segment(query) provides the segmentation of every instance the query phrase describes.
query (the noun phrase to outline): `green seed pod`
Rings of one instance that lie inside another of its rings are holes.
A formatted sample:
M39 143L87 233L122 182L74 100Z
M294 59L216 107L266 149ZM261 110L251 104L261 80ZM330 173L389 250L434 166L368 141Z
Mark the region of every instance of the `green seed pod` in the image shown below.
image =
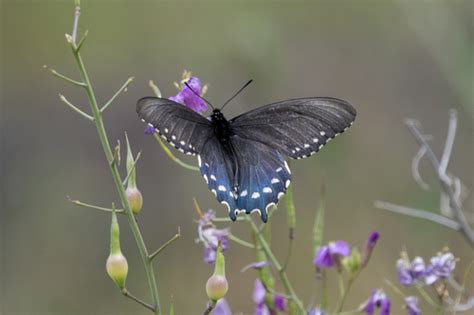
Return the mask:
M125 289L125 283L128 272L128 265L127 261L125 257L122 253L120 247L120 232L115 207L113 207L112 215L112 219L110 233L110 254L107 260L106 264L106 268L107 272L110 277L117 285L121 289Z
M225 296L228 290L228 282L225 276L225 259L222 250L221 246L219 244L217 251L214 271L213 275L209 278L206 284L206 292L209 298L212 302L216 302Z
M128 187L125 192L129 206L133 213L136 215L141 211L143 204L143 198L141 193L138 189L137 187Z
M361 267L361 257L360 253L356 247L352 251L350 256L345 257L342 261L342 263L345 268L350 274L354 274L358 272Z

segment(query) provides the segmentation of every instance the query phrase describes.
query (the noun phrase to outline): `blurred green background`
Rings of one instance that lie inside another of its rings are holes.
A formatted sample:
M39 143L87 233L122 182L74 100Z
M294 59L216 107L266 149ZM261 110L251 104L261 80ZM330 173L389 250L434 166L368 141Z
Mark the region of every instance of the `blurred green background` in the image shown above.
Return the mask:
M392 298L394 314L404 313L400 297L384 284L384 277L396 283L395 262L402 248L427 259L447 245L460 260L455 274L460 277L474 253L459 233L425 221L397 215L373 208L376 199L439 212L438 185L427 160L421 166L423 176L433 189L424 192L413 181L410 169L411 161L418 148L402 121L409 116L422 121L425 132L434 135L433 147L439 155L443 147L450 108L458 109L460 122L449 170L474 190L473 166L473 1L384 1L262 2L101 1L83 0L79 31L91 30L82 52L100 102L104 103L131 74L137 79L104 116L111 144L128 132L134 150L144 150L138 166L138 184L144 196L144 208L138 220L148 246L156 249L181 227L182 237L155 262L159 289L165 310L173 300L177 314L201 314L206 302L204 286L213 269L202 261L203 247L195 244L196 228L192 196L196 197L204 209L215 208L221 217L228 212L216 202L198 173L188 171L170 161L152 137L144 135L144 125L138 120L134 109L137 98L152 94L146 82L154 78L166 97L177 93L171 82L179 80L183 69L191 70L211 87L207 96L215 105L222 102L251 77L255 82L226 109L227 118L272 101L305 96L334 96L348 100L358 109L358 117L353 127L314 157L292 163L297 219L296 241L288 272L301 298L309 303L315 284L311 247L312 223L318 203L318 190L324 176L327 189L327 206L325 240L344 239L361 248L373 228L382 234L369 268L361 276L348 300L347 309L354 309L369 295L372 288L383 287ZM51 76L42 66L47 65L78 79L77 68L63 35L72 29L73 1L3 1L1 5L1 220L0 302L2 314L145 314L149 313L121 295L105 273L110 216L67 203L66 196L105 206L118 200L94 126L64 106L58 99L58 91L85 110L89 108L83 91ZM240 273L241 267L255 260L253 251L232 244L226 255L230 288L227 298L235 314L253 314L252 292L255 272ZM130 264L128 287L133 293L149 300L145 274L126 220L122 220L122 248ZM275 253L283 259L288 245L285 209L283 204L271 220ZM245 222L229 224L235 234L250 241L250 230ZM468 218L473 219L473 199L471 195L464 203ZM337 290L335 278L330 283L333 304Z

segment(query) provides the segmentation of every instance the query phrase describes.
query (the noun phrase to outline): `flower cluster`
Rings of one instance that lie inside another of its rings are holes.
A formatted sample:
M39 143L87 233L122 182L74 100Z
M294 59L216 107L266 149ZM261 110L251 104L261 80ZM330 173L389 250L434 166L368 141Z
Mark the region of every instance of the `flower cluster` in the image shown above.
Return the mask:
M399 282L405 286L410 286L416 283L423 283L430 285L436 282L440 278L449 278L454 270L456 264L456 260L453 254L449 252L442 253L439 253L430 259L430 263L427 267L422 257L416 257L410 262L406 253L402 253L402 257L397 261L396 266L397 266Z
M215 262L218 245L220 245L223 251L226 251L229 247L229 237L230 231L227 229L220 229L216 228L212 221L215 217L215 212L212 210L208 210L200 219L198 223L198 233L199 237L198 241L202 242L204 245L204 261L209 264L213 264Z
M253 295L253 299L256 306L254 315L267 315L272 314L266 302L266 290L263 284L260 279L256 279L255 281ZM271 298L273 305L274 309L278 311L286 311L286 300L281 294L274 293Z
M362 305L361 309L368 315L372 315L375 313L376 309L380 309L380 315L389 315L390 313L390 308L391 304L389 299L387 295L385 294L383 290L379 289L380 290L373 290L371 295L367 301Z

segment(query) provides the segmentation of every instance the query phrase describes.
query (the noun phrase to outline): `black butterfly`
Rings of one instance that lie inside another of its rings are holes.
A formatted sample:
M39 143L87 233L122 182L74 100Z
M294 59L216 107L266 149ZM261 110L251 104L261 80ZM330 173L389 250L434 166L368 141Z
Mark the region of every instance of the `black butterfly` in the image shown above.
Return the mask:
M226 205L231 219L235 220L239 212L251 213L258 210L263 222L267 222L267 211L270 206L276 205L290 185L291 173L284 157L296 159L307 157L317 152L330 140L351 126L356 116L356 110L347 102L339 99L327 97L315 97L287 100L274 103L249 111L230 120L225 119L220 109L214 109L211 115L207 118L180 104L165 98L147 97L138 100L136 109L140 118L159 133L163 138L180 151L189 155L197 155L201 174L218 201Z

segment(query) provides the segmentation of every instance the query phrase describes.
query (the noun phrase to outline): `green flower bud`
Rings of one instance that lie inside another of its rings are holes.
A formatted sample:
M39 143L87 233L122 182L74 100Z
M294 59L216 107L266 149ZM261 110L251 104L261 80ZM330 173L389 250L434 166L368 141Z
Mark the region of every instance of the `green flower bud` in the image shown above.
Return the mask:
M342 261L343 264L347 272L351 273L349 274L354 274L360 270L361 266L361 257L360 253L356 247L352 251L350 256L345 257Z
M124 289L125 285L126 278L128 273L128 264L126 259L122 253L120 247L120 232L115 207L113 206L111 227L110 232L110 254L107 260L106 264L106 268L107 272L110 277L117 285L120 289Z
M125 288L125 283L128 272L128 264L126 259L122 253L113 255L112 253L108 258L106 264L106 268L107 272L110 277L117 285L121 289Z
M138 189L137 187L128 187L125 192L129 206L133 213L136 215L141 211L143 204L143 198L141 193Z
M225 276L225 260L220 243L217 250L215 265L214 273L208 280L206 284L206 292L210 300L214 303L225 296L228 290L228 284L227 280Z
M211 301L217 301L225 296L228 290L228 284L227 280L225 276L216 275L212 275L208 280L206 284L206 292L208 296Z

